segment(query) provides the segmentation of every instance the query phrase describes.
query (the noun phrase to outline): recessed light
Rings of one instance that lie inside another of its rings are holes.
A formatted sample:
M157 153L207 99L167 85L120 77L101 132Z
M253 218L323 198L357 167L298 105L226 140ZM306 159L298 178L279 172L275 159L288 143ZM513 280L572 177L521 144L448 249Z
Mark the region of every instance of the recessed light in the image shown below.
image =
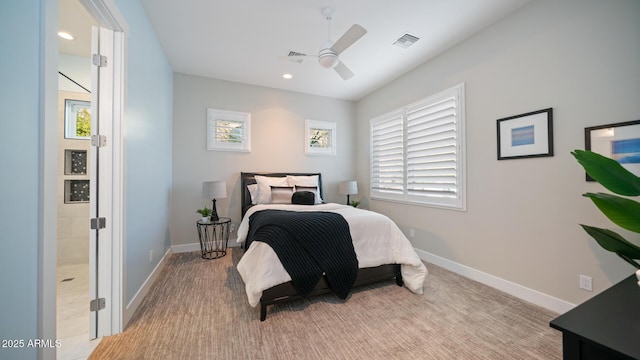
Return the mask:
M283 74L283 78L289 80L287 79L291 79L293 78L292 74L286 73L287 74Z
M60 31L59 33L58 31L58 36L64 39L68 40L72 40L75 38L72 35L66 32Z

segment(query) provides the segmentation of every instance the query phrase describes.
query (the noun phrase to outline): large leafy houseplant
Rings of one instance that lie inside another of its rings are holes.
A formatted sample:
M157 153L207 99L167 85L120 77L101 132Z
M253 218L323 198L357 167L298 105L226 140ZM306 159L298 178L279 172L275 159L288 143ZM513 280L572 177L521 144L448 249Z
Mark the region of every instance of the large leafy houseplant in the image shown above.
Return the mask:
M602 193L586 193L582 196L590 198L606 217L622 228L640 234L640 203L627 197L640 196L640 178L626 169L614 160L591 151L575 150L572 154L589 175L607 189L617 195ZM640 247L630 242L614 231L581 224L585 231L598 242L600 246L607 250L615 253L635 268L640 269L640 264L633 259L640 259Z

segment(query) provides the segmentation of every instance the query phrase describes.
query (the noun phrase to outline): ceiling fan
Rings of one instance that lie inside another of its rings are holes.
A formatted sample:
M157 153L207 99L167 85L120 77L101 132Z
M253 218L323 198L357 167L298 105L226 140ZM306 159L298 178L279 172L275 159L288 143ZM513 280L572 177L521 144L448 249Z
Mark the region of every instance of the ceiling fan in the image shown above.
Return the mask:
M300 62L309 57L317 57L320 65L325 68L332 68L345 80L351 78L354 74L345 64L340 61L339 55L367 33L367 30L357 24L352 25L347 32L342 35L335 43L331 41L330 27L334 9L327 7L322 10L322 15L327 19L328 25L328 38L327 43L323 44L317 55L309 55L291 51L288 56L280 57L289 61Z

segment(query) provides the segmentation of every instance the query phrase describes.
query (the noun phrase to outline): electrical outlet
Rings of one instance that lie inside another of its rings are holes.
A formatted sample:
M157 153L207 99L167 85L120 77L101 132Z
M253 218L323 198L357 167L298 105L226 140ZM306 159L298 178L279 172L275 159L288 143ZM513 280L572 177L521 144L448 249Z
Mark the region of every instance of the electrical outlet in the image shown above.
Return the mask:
M588 291L592 291L592 277L584 275L580 275L579 278L579 285L580 289L583 289Z
M152 262L153 258L153 250L150 250L149 255L149 262Z
M414 236L415 238L415 231L413 228L409 230L409 236L413 238Z
M233 233L235 230L236 225L233 223L231 223L230 226L230 233Z

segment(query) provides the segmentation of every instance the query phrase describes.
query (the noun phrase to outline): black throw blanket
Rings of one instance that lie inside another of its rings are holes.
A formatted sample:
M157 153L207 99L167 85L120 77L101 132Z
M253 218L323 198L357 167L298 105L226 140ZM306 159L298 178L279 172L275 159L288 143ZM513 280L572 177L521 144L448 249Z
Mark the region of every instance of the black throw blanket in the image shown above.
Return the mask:
M246 249L250 247L252 241L260 241L269 244L277 255L285 269L292 278L292 284L300 296L308 296L314 288L324 273L327 281L333 291L339 298L344 299L349 295L355 281L358 270L358 262L353 245L348 223L341 215L329 212L299 212L279 210L262 210L250 215L250 228L246 241Z

